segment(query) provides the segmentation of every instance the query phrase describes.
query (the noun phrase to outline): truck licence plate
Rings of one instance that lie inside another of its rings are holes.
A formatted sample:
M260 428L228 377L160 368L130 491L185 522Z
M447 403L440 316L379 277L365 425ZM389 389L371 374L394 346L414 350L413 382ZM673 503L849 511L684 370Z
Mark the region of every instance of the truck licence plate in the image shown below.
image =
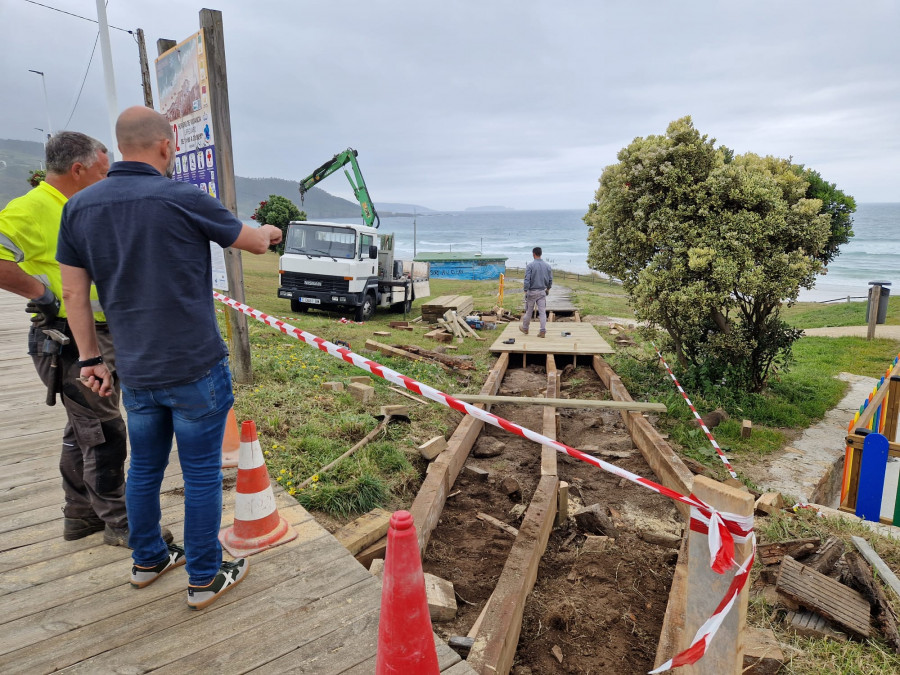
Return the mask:
M316 298L311 298L301 297L300 300L302 303L313 304L321 304L321 303L320 299Z

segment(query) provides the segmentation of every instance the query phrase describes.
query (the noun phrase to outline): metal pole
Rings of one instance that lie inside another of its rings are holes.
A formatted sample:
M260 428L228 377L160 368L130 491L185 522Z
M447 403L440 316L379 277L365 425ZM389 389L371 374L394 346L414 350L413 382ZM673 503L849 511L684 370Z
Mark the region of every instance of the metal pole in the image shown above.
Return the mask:
M96 0L99 29L99 34L103 64L107 104L111 137L111 142L108 147L110 160L114 160L114 153L113 148L117 148L116 141L115 126L118 113L118 106L115 87L114 74L105 2L104 0Z
M47 130L48 136L53 134L50 120L49 105L44 72L36 70L29 69L29 72L35 73L41 76L42 82L43 91L45 102L45 110L47 118Z

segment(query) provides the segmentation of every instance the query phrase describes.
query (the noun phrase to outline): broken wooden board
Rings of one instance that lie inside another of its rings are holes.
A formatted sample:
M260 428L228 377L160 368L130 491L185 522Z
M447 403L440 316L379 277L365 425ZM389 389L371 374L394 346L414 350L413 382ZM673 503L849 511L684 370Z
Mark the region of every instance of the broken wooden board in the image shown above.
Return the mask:
M351 554L355 555L387 535L390 519L392 513L383 509L376 508L344 526L338 530L333 535Z
M809 538L797 539L780 542L761 544L757 548L757 558L764 565L771 565L780 564L785 555L789 555L796 560L812 553L821 543L821 539L817 537Z
M894 573L877 554L864 538L852 535L851 539L856 547L867 561L877 570L879 575L886 584L900 597L900 581Z
M867 600L859 593L828 577L805 566L789 556L784 556L775 588L805 607L842 626L852 633L865 638L870 635L870 606Z
M842 575L842 581L851 587L861 592L869 601L875 613L876 622L884 636L898 654L900 651L900 632L898 632L897 620L882 588L875 580L871 570L868 565L858 553L851 551L845 557L846 566Z
M445 370L449 370L449 367L441 363L435 362L422 356L388 345L370 339L365 342L366 348L375 350L385 355L404 358L416 361L424 361L434 363Z
M801 636L819 639L831 639L842 642L846 642L848 638L844 633L836 630L821 616L813 612L805 611L791 611L786 614L785 619L789 629Z

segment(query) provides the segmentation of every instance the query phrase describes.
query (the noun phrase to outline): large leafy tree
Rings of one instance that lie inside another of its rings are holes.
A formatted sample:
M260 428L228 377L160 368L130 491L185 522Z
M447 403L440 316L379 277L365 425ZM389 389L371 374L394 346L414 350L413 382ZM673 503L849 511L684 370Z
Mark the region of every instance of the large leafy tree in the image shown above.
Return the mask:
M637 138L618 154L619 162L604 169L595 198L584 219L589 228L589 266L622 280L638 318L663 327L681 364L708 379L725 379L733 385L760 392L776 364L786 361L800 332L790 328L780 317L781 302L794 302L801 288L810 288L852 233L853 201L814 172L784 159L737 154L695 130L690 116L671 122L665 135Z
M261 224L268 224L277 226L282 230L283 238L281 243L271 246L270 249L276 251L279 255L283 255L288 226L291 221L307 221L307 212L299 210L291 200L282 196L271 194L266 201L261 201L251 218Z

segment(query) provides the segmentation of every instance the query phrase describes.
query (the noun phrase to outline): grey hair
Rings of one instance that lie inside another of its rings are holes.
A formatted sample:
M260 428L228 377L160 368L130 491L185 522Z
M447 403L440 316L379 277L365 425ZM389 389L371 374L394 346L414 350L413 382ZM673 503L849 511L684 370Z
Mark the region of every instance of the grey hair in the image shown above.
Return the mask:
M80 132L63 131L51 136L46 145L46 163L47 171L56 174L66 174L76 162L88 167L92 166L96 160L98 152L107 153L107 148L99 141Z

